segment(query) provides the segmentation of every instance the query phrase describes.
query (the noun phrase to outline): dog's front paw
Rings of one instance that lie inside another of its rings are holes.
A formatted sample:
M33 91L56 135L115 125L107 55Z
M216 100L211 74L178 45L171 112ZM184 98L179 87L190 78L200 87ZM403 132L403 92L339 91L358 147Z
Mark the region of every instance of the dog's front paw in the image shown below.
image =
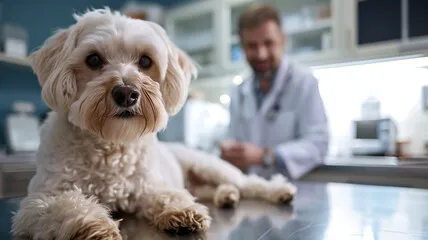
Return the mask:
M155 218L154 223L159 229L175 234L185 234L195 232L202 232L206 231L209 227L211 222L211 218L208 213L208 209L203 205L196 203L184 209L180 209L172 207L167 207L160 215Z
M278 204L287 204L291 203L294 198L296 191L296 190L295 186L290 183L283 183L279 185L276 184L271 186L269 190L268 198L267 198L271 203Z
M76 240L121 240L122 238L119 231L118 227L118 223L106 220L94 220L96 221L91 221L84 224L82 226L73 236L71 239Z
M294 196L287 191L283 189L275 193L272 193L270 198L269 199L272 203L277 204L289 204L294 198Z
M282 175L280 174L275 174L277 175L273 175L269 182L269 186L267 190L268 193L267 200L272 203L277 204L288 204L293 200L297 190L297 188Z
M240 197L240 193L236 186L225 184L224 185L220 185L217 189L214 198L214 203L216 207L223 208L236 208L238 204Z

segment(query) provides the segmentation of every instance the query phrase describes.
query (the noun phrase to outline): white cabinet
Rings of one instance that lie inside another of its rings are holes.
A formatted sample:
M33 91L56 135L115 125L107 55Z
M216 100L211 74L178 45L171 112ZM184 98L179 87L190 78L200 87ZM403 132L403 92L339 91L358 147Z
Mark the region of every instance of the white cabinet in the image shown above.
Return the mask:
M244 76L249 73L240 45L237 30L239 16L248 5L254 2L267 2L275 4L282 14L283 26L288 38L286 50L289 57L308 66L314 66L370 60L376 61L380 58L400 57L416 54L428 54L428 30L425 26L428 18L424 11L428 6L427 0L394 0L389 3L400 1L401 21L401 37L397 38L396 33L393 38L378 36L391 30L382 28L396 28L393 23L389 27L389 21L384 19L375 20L381 16L396 18L394 14L388 13L388 9L369 6L371 4L380 4L390 1L368 0L204 0L200 0L188 4L176 7L167 13L167 31L174 41L202 65L200 78L191 84L194 88L206 92L211 101L226 93L233 84L237 74ZM363 36L369 32L375 35ZM367 14L374 19L366 19Z
M400 2L402 37L384 41L373 41L369 40L380 36L377 32L384 32L388 34L389 28L397 28L397 26L388 26L388 22L383 19L376 20L376 13L373 21L367 21L367 16L369 17L380 10L369 4L381 4L374 0L291 0L287 1L281 0L207 0L198 1L176 7L167 12L166 27L167 31L175 43L191 55L201 66L201 78L216 81L214 77L229 75L229 82L233 78L233 74L249 71L240 46L237 30L239 16L248 5L254 2L265 2L275 4L282 15L283 29L287 35L287 42L286 51L289 57L308 66L312 66L400 56L414 54L425 54L428 49L428 37L418 35L428 35L428 30L424 32L423 23L415 24L416 20L423 16L423 11L416 11L428 4L424 1L394 0L396 3ZM383 10L380 16L396 18L395 14L389 14ZM388 29L370 27L378 25L387 27Z
M288 34L287 51L290 56L309 65L316 63L322 63L323 59L327 59L339 52L344 45L339 31L343 28L339 10L342 0L296 0L292 1L272 0L206 0L194 2L171 9L166 15L166 30L176 44L190 54L202 66L201 77L205 78L245 71L246 65L240 46L237 30L239 16L250 3L257 2L266 2L275 4L281 12L284 30Z
M342 8L344 16L342 17L344 30L343 32L344 46L341 61L354 61L384 58L403 57L415 55L423 55L427 54L428 46L428 29L425 23L428 19L426 12L428 9L428 2L423 0L393 0L389 1L367 0L350 0L343 2Z
M384 19L376 20L377 13L373 17L374 21L367 21L367 17L380 10L370 4L381 4L375 0L231 0L206 0L194 2L174 8L167 13L166 29L175 42L193 57L202 66L201 78L208 79L218 76L230 75L229 79L233 79L233 74L240 73L248 69L241 50L237 30L239 16L248 5L254 2L265 2L275 4L281 13L283 22L283 29L287 35L287 42L286 51L290 58L309 66L339 63L400 56L414 54L425 54L428 49L428 36L413 37L422 32L428 35L428 30L423 32L425 24L421 23L415 24L416 20L424 16L424 12L417 10L427 5L426 1L418 0L393 0L400 3L402 37L387 41L370 41L371 38L376 38L379 32L388 34L389 28L397 28L397 26L388 26L389 22ZM382 11L381 17L395 19L396 15ZM374 28L376 24L387 27L387 29L380 27Z

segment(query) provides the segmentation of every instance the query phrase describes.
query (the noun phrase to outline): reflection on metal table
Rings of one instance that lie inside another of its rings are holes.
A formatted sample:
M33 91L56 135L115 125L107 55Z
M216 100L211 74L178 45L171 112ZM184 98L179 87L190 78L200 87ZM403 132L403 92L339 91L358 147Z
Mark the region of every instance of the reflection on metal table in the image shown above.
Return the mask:
M131 217L125 217L121 224L121 231L125 239L224 239L232 240L236 239L295 240L299 239L306 240L366 240L393 240L397 239L416 240L428 240L428 191L420 189L359 185L351 184L298 182L298 193L292 205L279 207L257 201L242 201L236 210L220 210L207 203L214 221L207 234L180 236L171 236L158 232L141 220L137 220ZM15 211L21 199L5 199L0 201L0 214L1 218L0 239L10 239L9 235L11 211Z

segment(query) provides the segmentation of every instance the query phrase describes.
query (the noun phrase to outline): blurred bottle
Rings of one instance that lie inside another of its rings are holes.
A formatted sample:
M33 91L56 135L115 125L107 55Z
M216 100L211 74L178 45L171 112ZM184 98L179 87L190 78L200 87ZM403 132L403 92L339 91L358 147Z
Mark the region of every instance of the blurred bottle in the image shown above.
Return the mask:
M323 33L321 38L322 38L321 42L322 48L323 51L332 49L332 35L330 31L328 31Z
M35 116L33 114L35 107L31 102L14 102L13 107L14 113L8 115L6 119L6 136L8 148L8 153L17 154L23 154L32 153L36 152L39 146L40 141L39 126L39 119Z
M381 104L379 100L375 97L374 96L370 96L364 100L361 106L361 113L362 119L377 119L381 117Z

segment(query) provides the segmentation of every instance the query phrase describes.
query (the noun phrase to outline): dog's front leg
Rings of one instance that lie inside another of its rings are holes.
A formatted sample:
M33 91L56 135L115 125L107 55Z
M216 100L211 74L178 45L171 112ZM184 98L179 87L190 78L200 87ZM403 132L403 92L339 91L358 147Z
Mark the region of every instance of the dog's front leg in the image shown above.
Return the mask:
M69 240L74 239L78 240L95 239L117 240L121 239L118 227L118 223L111 219L107 210L93 198L86 198L80 190L75 190L64 192L55 195L43 193L33 193L27 196L21 203L19 211L13 216L12 233L16 238L22 238L38 240Z
M151 189L146 191L143 197L142 208L141 214L151 223L159 229L165 231L172 233L203 232L207 230L211 222L207 207L201 204L195 202L195 199L186 189L162 188L152 187Z

